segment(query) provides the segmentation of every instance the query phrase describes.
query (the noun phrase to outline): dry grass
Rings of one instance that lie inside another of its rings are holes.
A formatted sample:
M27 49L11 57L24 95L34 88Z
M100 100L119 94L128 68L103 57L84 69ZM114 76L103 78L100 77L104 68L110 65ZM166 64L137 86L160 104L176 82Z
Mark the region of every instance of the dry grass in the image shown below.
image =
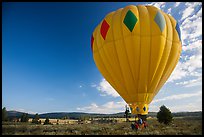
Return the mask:
M76 124L78 123L70 124L64 124L64 121L61 121L61 124L57 125L56 124L52 125L36 125L29 123L13 123L11 122L3 123L2 128L2 134L5 135L202 135L202 118L175 118L171 124L170 125L166 125L158 123L156 119L148 119L148 128L141 130L136 131L132 130L129 122L123 122L122 123L123 119L117 123L98 123ZM54 120L52 122L56 121L56 119Z

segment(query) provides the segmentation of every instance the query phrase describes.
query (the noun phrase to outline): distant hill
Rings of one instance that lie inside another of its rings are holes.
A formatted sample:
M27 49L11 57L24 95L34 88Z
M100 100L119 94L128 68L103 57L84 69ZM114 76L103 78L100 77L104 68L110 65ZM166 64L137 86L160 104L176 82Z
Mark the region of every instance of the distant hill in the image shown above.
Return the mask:
M7 111L8 117L11 117L9 118L13 117L20 118L24 112L14 111ZM32 118L34 117L34 114L28 114L29 117Z
M113 114L107 114L91 113L74 112L56 112L52 113L49 113L39 114L39 117L42 118L47 118L45 117L52 118L57 118L59 119L65 117L65 116L70 118L71 119L79 119L81 117L95 117L93 118L99 117L97 118L104 117L124 117L124 112L117 113ZM182 112L172 113L173 117L202 117L202 111L199 111L195 112ZM20 118L21 116L24 112L12 111L7 111L8 115L8 117L13 117ZM156 117L157 113L158 112L149 112L148 115L148 117ZM29 118L33 118L35 114L28 114Z

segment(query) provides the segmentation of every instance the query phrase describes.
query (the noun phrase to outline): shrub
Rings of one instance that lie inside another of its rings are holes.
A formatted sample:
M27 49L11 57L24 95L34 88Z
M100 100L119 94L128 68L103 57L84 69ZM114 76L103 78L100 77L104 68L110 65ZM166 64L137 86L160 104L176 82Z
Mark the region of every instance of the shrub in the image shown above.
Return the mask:
M44 125L48 125L52 123L50 121L49 123L49 118L46 118L45 123L44 121Z
M21 117L21 122L28 122L29 119L28 114L29 113L23 113Z
M41 124L41 121L39 120L39 116L37 112L32 121L32 123L38 124Z
M157 120L161 123L168 124L172 122L172 118L173 118L171 111L163 105L160 107L160 110L157 114Z

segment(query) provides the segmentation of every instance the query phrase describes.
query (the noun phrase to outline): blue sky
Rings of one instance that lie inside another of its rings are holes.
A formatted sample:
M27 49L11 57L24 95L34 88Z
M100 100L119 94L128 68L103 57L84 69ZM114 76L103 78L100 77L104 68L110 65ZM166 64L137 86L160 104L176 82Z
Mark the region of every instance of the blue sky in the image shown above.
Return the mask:
M164 104L173 112L186 111L197 111L202 110L202 3L170 2L150 2L146 3L130 2L92 2L42 3L44 2L34 3L30 2L26 3L3 2L2 7L2 102L2 107L6 107L9 110L16 110L31 113L60 112L74 112L115 113L124 111L125 107L125 102L101 75L93 60L90 43L91 36L94 29L103 19L107 13L132 4L133 5L143 4L146 5L153 5L174 17L179 22L181 31L181 36L183 44L181 57L177 66L169 79L154 99L150 105L149 111L158 111L160 106Z

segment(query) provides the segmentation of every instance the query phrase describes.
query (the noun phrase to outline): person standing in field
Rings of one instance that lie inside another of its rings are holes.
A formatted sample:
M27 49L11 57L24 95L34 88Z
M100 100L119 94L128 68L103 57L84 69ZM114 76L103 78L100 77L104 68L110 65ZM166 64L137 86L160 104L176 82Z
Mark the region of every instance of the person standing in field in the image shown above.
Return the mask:
M131 127L133 131L135 128L135 127L134 123L131 123Z
M135 123L135 127L136 131L139 129L139 125L136 121Z
M147 126L147 122L145 121L143 121L144 128L148 127Z
M139 125L142 125L143 121L142 118L139 118L138 121Z

